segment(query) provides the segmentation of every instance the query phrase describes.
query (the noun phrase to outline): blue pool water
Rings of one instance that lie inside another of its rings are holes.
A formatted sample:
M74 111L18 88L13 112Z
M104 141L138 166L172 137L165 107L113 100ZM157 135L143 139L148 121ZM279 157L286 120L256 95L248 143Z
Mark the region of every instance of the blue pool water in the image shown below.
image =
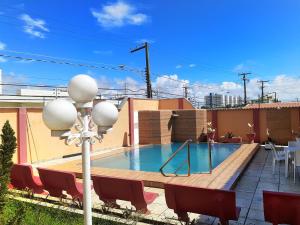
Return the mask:
M155 172L159 172L159 169L163 164L178 148L183 143L171 143L173 144L159 145L153 145L142 147L137 147L129 151L127 151L104 158L100 159L96 159L92 161L92 167L98 167L122 169ZM208 151L208 147L206 143L202 143L198 144L194 143L190 145L191 163L191 173L209 172ZM212 145L212 165L214 169L217 166L227 158L231 154L240 147L240 144L221 144L217 143ZM185 148L174 157L164 169L164 173L174 173L178 166L182 164L187 157L187 148ZM176 173L180 174L187 174L187 163L185 163L183 167Z

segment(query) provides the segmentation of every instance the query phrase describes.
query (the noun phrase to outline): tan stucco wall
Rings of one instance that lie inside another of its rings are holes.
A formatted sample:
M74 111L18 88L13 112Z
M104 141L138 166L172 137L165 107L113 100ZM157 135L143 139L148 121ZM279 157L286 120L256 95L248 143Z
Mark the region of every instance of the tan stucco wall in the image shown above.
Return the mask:
M179 109L178 99L161 99L159 102L159 109L162 110L166 110Z
M32 108L27 108L28 117L27 138L27 150L28 162L42 161L61 157L67 155L78 153L82 150L78 147L72 146L66 146L63 141L56 137L52 137L49 129L44 124L42 120L42 109ZM229 131L233 132L236 136L242 136L243 140L247 141L246 135L249 130L247 123L253 123L253 110L245 110L230 109L226 110L218 110L218 133L220 137ZM103 142L95 144L92 148L96 151L103 149L127 146L129 143L129 115L128 102L126 102L119 113L119 118L112 131L104 136ZM133 102L135 111L146 110L157 110L162 108L160 107L169 107L173 110L177 108L178 99L166 100L150 100L134 99ZM16 133L16 137L18 136L17 127L17 122L18 108L0 108L0 129L6 120L9 120L12 127ZM267 122L267 113L268 109L260 109L260 137L261 143L267 139L266 130L270 124L270 121ZM300 126L299 110L297 107L292 109L288 109L290 113L290 128L296 131L300 132ZM207 121L212 121L212 113L208 109L207 114ZM14 162L17 162L17 152L14 156ZM275 113L281 113L280 109L272 111ZM288 139L285 141L293 140L293 136ZM291 131L287 130L284 132L288 133Z
M128 106L128 102L126 102L123 106L119 114L118 120L113 127L112 131L107 134L104 135L104 139L100 144L99 142L93 146L94 150L98 150L103 149L120 147L124 146L128 146L129 142L129 136L128 138L129 130L129 121Z
M59 139L58 137L51 137L51 133L49 129L44 125L42 118L42 109L27 109L28 120L27 147L27 154L29 162L43 161L53 159L72 154L81 152L81 148L74 145L69 146L65 145L64 141ZM120 111L118 120L114 126L112 131L105 135L103 140L100 144L97 140L93 146L93 150L98 150L110 148L115 148L129 145L128 144L128 132L129 134L128 125L128 103L125 103Z
M267 110L260 110L259 115L260 119L259 117L260 129L260 138L261 142L263 142L267 141L267 130L268 126L267 125Z
M195 109L191 103L192 102L187 101L189 100L184 99L183 104L183 109Z
M154 98L154 100L144 99L133 99L134 111L147 110L158 110L159 108L159 100L155 100Z
M179 109L179 99L162 99L160 100L159 101L159 109L162 110L170 110ZM188 100L184 99L183 100L183 109L194 109L194 107L192 105Z
M8 120L12 128L15 132L15 136L18 137L17 127L17 123L18 109L16 108L0 108L0 133L1 131L3 126L6 121ZM17 154L17 149L16 152L13 157L13 161L16 162L17 162L18 157Z
M300 131L300 122L299 113L299 109L291 109L291 129L298 132Z
M246 142L247 138L246 135L249 131L248 123L253 123L253 115L252 110L222 110L218 111L218 132L219 136L223 136L224 135L228 132L232 132L236 136L241 136Z
M77 153L80 150L74 146L68 146L63 143L65 142L56 137L51 137L51 131L47 128L43 122L42 117L42 109L27 109L27 114L28 118L27 123L27 154L28 162L44 161L47 160L61 157L65 155Z

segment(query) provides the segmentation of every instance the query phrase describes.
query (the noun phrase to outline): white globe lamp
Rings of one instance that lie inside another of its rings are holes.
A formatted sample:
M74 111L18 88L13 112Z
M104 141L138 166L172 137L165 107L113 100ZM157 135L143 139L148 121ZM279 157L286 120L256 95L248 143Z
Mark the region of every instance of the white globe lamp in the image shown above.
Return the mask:
M77 117L77 111L73 104L69 101L60 99L56 99L46 104L45 108L44 106L42 117L45 124L51 131L53 136L57 136L58 135L60 136L65 132L69 131L76 121Z
M94 122L99 128L100 131L106 131L112 127L117 120L118 118L118 110L115 105L109 102L103 101L104 102L97 103L94 107L92 113L92 118Z
M87 75L83 74L79 74L79 75L74 76L70 81L68 85L68 92L70 96L76 103L80 103L82 104L91 102L97 94L98 90L98 87L96 81L91 77Z
M77 146L82 146L82 163L83 185L83 195L84 225L92 225L92 209L91 186L90 155L91 144L94 144L94 139L98 139L100 141L104 138L103 134L109 130L117 120L118 116L118 110L113 103L105 102L100 102L93 107L93 100L97 94L98 90L96 81L88 75L80 74L71 79L68 86L68 92L71 98L75 101L76 107L70 102L66 100L62 100L58 99L48 103L44 108L43 113L43 120L46 125L51 131L51 136L59 136L65 140L67 145L71 145L73 142ZM98 127L97 132L92 125L92 120ZM70 129L75 125L76 131L72 133ZM77 120L78 124L74 125Z

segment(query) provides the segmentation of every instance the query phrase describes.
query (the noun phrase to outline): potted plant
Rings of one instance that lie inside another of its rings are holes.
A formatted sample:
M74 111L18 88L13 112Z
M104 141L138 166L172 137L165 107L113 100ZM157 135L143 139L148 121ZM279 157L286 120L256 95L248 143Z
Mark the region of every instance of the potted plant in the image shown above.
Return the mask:
M215 136L215 129L213 127L211 122L208 122L207 125L207 137L208 141L213 141Z
M248 139L250 143L254 143L255 138L256 134L254 131L254 124L248 123L249 131L250 131L247 135Z
M300 142L300 133L298 132L294 132L296 131L292 130L292 136L293 134L297 142Z
M240 143L242 142L242 138L240 137L235 136L233 133L234 132L227 132L224 136L220 137L220 142L225 143Z
M271 144L275 142L271 139L270 134L270 129L268 128L266 129L267 141L265 143L265 150L272 150L272 148Z

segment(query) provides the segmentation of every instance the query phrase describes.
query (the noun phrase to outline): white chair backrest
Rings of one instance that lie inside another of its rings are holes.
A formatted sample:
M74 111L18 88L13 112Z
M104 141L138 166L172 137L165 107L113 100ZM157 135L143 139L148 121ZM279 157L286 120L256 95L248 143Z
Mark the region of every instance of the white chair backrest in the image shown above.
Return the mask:
M288 144L289 147L295 147L300 146L300 142L294 141L289 141Z
M295 153L296 165L296 166L300 166L300 151L296 151Z
M269 143L272 150L273 156L277 161L279 158L279 156L276 149L274 144L270 142L271 143Z

